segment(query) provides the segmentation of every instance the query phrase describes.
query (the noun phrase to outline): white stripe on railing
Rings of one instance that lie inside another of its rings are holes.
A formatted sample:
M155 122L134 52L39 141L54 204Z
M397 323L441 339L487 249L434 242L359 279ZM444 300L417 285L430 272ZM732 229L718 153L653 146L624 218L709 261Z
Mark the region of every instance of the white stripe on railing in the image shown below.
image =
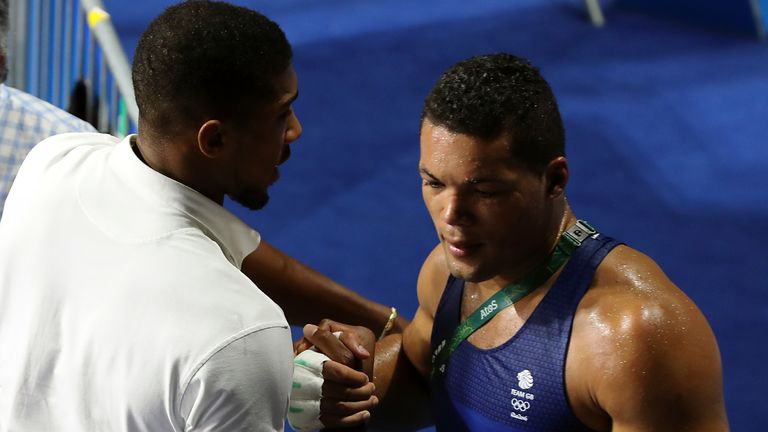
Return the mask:
M104 10L101 0L81 0L83 9L87 14L89 26L99 42L119 91L125 100L128 115L136 124L138 121L138 109L135 102L130 65L109 16Z

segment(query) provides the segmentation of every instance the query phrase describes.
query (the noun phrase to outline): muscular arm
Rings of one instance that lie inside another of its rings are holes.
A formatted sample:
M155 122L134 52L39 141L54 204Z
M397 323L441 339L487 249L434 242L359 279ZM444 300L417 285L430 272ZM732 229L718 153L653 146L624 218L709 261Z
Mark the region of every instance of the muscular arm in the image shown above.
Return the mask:
M422 267L417 284L419 307L414 318L402 334L389 336L377 343L374 371L374 383L376 387L376 394L381 402L372 415L369 429L398 431L415 430L428 426L431 422L431 415L429 407L428 379L431 366L431 354L430 341L435 312L448 276L447 269L442 259L442 251L436 248L429 256Z
M448 275L442 252L436 248L429 256L422 267L417 284L419 307L414 318L401 334L387 336L375 344L375 359L373 371L373 379L378 405L371 413L368 430L401 431L416 430L431 424L427 381L431 365L430 340L434 315ZM354 349L358 336L344 338L346 333L355 334L356 328L325 320L318 326L305 326L305 339L297 346L305 348L312 345L335 361L325 363L341 370L354 366ZM336 389L333 394L342 395L335 399L335 406L342 406L356 398L342 396L356 391L325 373L324 389L330 384ZM325 414L331 414L332 406L321 401L321 420ZM338 339L331 334L335 331L343 331Z
M624 431L727 431L728 427L723 400L721 362L715 338L706 320L695 304L673 285L653 261L631 248L619 247L604 262L605 269L598 271L593 287L585 297L576 321L566 371L570 399L577 414L592 427L603 430Z
M295 325L318 322L325 317L351 324L364 326L378 333L382 330L390 315L390 307L371 301L315 271L262 240L258 248L244 259L241 270L266 294L282 307L289 322ZM402 317L398 317L392 332L401 331L409 322Z

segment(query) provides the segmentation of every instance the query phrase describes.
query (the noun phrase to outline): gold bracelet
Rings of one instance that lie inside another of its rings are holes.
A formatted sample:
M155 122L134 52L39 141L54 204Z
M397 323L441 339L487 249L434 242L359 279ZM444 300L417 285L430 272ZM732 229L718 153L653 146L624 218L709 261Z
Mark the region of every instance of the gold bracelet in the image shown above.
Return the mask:
M393 328L394 322L398 315L397 316L397 311L395 307L391 307L391 312L389 316L388 320L383 329L378 339L380 340L386 336L388 332Z

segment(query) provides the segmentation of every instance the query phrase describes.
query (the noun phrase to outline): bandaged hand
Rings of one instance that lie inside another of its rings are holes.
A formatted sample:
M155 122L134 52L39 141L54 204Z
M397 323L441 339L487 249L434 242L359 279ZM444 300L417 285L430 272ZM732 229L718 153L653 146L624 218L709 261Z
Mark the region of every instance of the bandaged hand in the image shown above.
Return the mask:
M320 419L320 404L322 396L322 387L324 380L322 371L324 363L330 360L327 356L312 349L307 349L294 358L294 369L288 416L289 423L293 429L300 432L317 430L324 426Z
M294 379L288 416L289 423L296 431L305 431L323 428L348 427L363 424L370 416L370 411L379 402L374 394L374 386L370 379L373 371L373 352L375 348L375 337L371 331L361 327L348 326L325 319L319 326L307 325L304 330L304 338L295 345L298 354L294 360Z

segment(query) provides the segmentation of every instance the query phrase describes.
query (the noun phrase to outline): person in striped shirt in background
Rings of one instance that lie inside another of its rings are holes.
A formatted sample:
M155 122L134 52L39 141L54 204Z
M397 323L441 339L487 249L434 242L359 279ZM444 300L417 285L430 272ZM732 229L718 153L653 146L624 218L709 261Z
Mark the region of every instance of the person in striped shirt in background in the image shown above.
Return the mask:
M97 132L92 125L57 107L32 95L4 84L8 74L8 54L7 47L9 20L9 0L0 0L0 218L6 198L19 167L29 151L40 141L53 135L69 132Z

